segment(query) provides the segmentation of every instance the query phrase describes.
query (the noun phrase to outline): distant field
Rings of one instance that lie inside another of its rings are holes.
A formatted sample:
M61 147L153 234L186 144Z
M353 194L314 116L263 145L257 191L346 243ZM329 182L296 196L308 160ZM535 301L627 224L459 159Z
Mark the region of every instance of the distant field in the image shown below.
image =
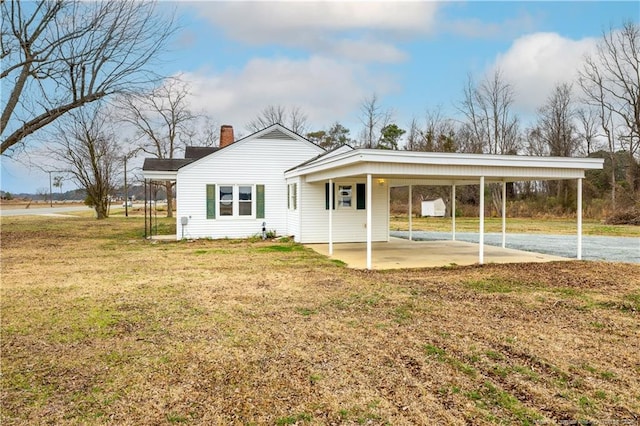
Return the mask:
M11 209L34 208L46 208L51 207L51 203L48 201L36 201L14 200L2 200L0 203L0 209ZM53 201L53 207L60 206L81 206L85 204L81 201Z
M1 424L299 424L454 424L589 424L636 424L640 419L640 343L639 334L640 265L593 262L572 262L369 272L348 269L301 246L289 242L232 240L154 243L142 240L142 217L115 217L102 221L80 216L69 218L13 217L2 218L0 263L1 271ZM160 219L162 229L170 229L171 221Z

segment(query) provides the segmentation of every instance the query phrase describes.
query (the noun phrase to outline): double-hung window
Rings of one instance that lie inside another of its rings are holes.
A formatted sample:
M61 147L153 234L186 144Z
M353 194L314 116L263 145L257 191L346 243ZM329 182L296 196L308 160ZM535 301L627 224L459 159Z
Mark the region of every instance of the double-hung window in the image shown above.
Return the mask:
M219 217L234 216L234 185L219 185Z
M238 188L238 216L253 216L253 186L244 185L240 185Z

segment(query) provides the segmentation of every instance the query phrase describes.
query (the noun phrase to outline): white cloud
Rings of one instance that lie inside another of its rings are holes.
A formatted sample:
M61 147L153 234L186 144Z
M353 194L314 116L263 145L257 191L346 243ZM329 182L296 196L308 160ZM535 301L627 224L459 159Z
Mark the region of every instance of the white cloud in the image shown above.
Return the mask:
M346 59L370 62L397 62L405 59L405 55L394 46L393 42L417 33L422 34L430 32L435 24L435 15L438 4L434 2L390 2L203 2L192 4L201 16L207 19L218 28L223 30L227 37L253 45L278 44L291 47L302 48L314 54L334 54Z
M508 51L498 56L491 69L500 68L504 74L506 79L514 85L516 102L523 112L533 113L539 107L543 105L556 84L565 82L570 83L574 82L586 54L594 50L597 40L592 38L573 40L563 37L555 33L536 33L517 38Z
M342 62L318 56L303 60L258 58L251 60L240 70L231 70L221 73L214 73L205 70L184 73L180 76L191 84L193 96L191 105L193 109L206 111L220 124L231 124L237 129L244 129L246 124L268 105L282 105L288 107L298 107L306 114L312 128L326 126L339 118L343 119L356 109L364 97L374 90L381 94L387 93L395 88L390 79L383 75L373 75L362 66L349 62Z

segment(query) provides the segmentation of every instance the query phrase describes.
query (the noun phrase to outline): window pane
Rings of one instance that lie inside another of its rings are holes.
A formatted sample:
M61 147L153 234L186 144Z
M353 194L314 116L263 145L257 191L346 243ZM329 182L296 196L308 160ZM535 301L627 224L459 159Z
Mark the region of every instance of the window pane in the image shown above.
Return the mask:
M220 202L220 206L219 210L220 216L229 216L233 215L233 186L220 186L219 194Z
M242 200L240 201L246 200L251 201L252 197L252 187L250 186L240 186L239 189L239 200Z
M252 214L252 205L250 201L248 202L244 201L246 202L240 202L239 205L239 215L244 216L251 216Z

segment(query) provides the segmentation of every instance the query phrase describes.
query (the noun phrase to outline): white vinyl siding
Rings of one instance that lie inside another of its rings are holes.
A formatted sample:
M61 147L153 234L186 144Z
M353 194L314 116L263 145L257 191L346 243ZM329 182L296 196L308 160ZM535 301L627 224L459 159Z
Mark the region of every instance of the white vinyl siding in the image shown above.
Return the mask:
M268 230L274 230L281 235L290 235L287 210L287 183L284 177L285 171L321 153L322 149L303 140L285 139L265 139L258 138L239 141L179 170L176 188L177 198L177 236L188 238L244 238L261 233L263 221ZM220 209L219 186L232 186L234 190L233 202L236 206L233 216L223 218L217 213L215 219L207 219L207 187L216 186L216 210ZM252 186L252 200L240 200L239 191L243 186ZM264 188L264 219L256 208L259 201L258 187ZM251 204L252 215L248 216L239 216L239 205L243 202ZM188 217L188 224L183 228L180 217Z
M326 207L325 188L325 183L301 184L301 193L299 205L301 234L300 243L328 243L329 227L329 211ZM333 234L334 242L366 242L366 209L356 209L356 185L365 183L365 177L356 179L335 181L336 195L336 204L339 199L337 192L340 186L351 186L351 208L334 208L333 213ZM389 208L387 184L379 184L374 178L372 190L373 205L372 216L372 241L388 241Z

